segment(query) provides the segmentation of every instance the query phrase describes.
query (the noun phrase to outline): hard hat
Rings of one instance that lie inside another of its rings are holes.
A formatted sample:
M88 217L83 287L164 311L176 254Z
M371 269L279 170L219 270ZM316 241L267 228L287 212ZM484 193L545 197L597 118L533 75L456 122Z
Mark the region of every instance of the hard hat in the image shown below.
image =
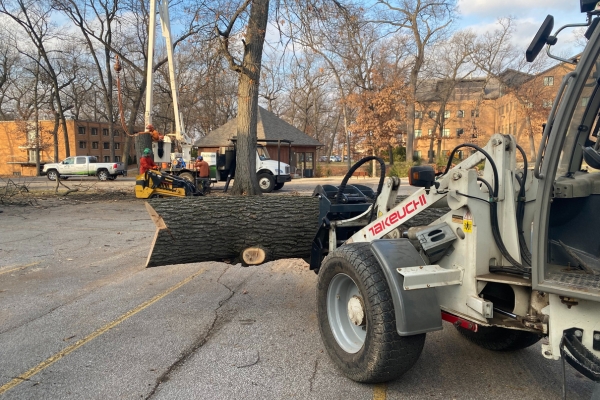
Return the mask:
M154 130L154 128L152 124L148 124L146 127L147 130Z
M197 160L201 160L199 161L203 160L203 157L202 156L198 156L197 159Z
M144 155L147 155L152 154L152 150L149 148L145 148L143 152Z

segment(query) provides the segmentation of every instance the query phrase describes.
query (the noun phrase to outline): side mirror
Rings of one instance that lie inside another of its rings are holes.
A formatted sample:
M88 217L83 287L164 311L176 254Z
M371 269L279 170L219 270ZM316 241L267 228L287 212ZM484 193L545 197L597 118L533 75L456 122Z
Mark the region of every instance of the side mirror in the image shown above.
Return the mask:
M414 166L410 168L408 173L409 183L411 186L420 187L424 187L428 193L430 186L437 186L435 180L435 172L432 166L426 165L424 166Z
M550 35L553 28L554 22L554 17L548 14L546 18L540 27L534 38L529 46L526 51L526 60L529 62L533 62L539 53L546 44L556 44L556 39L554 38L550 40Z

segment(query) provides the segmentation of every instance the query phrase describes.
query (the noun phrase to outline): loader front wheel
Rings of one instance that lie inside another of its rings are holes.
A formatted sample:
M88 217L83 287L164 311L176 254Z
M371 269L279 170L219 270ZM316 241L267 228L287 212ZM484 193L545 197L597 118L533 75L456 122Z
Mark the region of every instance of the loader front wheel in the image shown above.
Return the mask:
M460 327L456 327L460 334L473 343L488 350L497 351L514 351L526 348L538 342L542 338L538 334L531 332L517 330L497 327L488 327L480 326L476 332Z
M339 369L348 377L356 382L371 383L384 382L396 379L410 369L418 359L424 346L425 334L400 337L396 330L396 321L392 297L385 277L368 243L355 243L342 246L329 254L324 260L320 269L317 288L317 300L318 322L323 342L331 358Z

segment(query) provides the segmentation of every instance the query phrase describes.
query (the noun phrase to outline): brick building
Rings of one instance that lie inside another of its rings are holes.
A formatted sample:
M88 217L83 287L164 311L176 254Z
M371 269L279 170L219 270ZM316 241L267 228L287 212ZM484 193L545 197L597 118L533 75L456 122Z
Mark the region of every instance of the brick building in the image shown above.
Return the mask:
M530 156L539 147L542 131L542 125L546 120L563 77L575 67L570 64L562 63L536 75L531 75L508 69L497 79L466 79L453 83L447 101L439 101L448 84L442 81L423 82L418 92L415 116L415 150L414 157L427 160L431 150L435 159L440 155L447 155L450 150L463 143L472 143L483 147L494 133L512 134ZM459 155L464 158L471 152L466 150Z
M0 121L0 176L36 176L36 148L39 148L40 165L55 161L55 150L52 132L55 121L43 120L39 123L39 140L37 144L35 138L35 123L22 121ZM104 123L74 120L67 120L67 128L69 140L70 156L83 155L96 156L100 162L108 162L113 161L120 162L127 161L123 156L123 146L127 138L120 129L113 129L115 161L110 159L110 140L108 124ZM64 135L60 126L58 132L58 162L66 157ZM130 153L132 157L135 153L132 144Z

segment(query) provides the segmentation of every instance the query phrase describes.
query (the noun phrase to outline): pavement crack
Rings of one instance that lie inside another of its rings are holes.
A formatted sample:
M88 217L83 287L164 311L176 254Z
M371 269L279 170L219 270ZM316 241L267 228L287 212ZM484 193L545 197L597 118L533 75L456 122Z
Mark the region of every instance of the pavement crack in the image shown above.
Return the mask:
M221 277L232 267L228 266L217 278L217 282L227 289L229 293L226 297L218 302L218 305L214 311L214 317L205 334L198 338L188 349L181 353L180 357L166 369L166 371L157 378L154 386L147 396L144 398L147 400L152 398L162 383L168 381L172 373L174 372L180 367L203 346L207 343L210 339L218 330L222 325L223 321L219 312L222 307L235 295L235 291L231 289L226 285L220 281Z
M310 386L309 387L309 391L312 392L313 390L314 380L316 376L318 368L318 363L319 359L317 358L315 361L313 371L311 377L309 378L309 382Z

